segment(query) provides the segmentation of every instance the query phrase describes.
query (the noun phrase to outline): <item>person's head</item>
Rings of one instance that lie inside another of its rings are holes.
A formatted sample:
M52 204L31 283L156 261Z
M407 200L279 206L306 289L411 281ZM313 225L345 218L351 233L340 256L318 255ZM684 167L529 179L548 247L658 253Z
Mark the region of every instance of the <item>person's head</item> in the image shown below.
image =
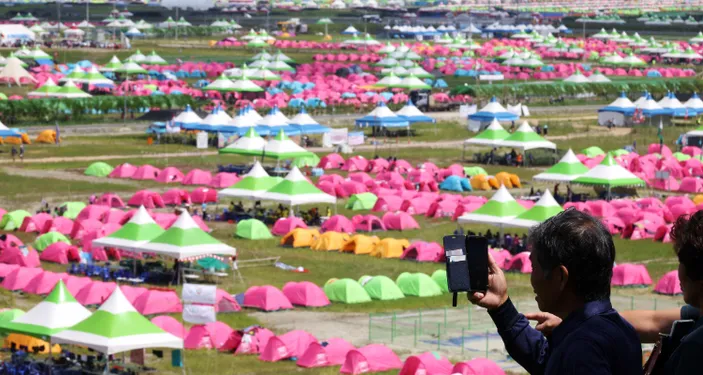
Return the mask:
M684 297L684 301L697 307L700 307L703 299L703 235L703 211L699 211L690 216L682 216L678 218L671 231L671 237L674 244L674 248L679 260L679 265L678 270L680 282Z
M613 264L615 260L615 249L611 235L598 219L574 209L569 209L547 220L531 230L528 239L528 247L531 252L530 258L532 263L531 281L540 310L557 314L569 307L567 301L580 302L589 302L609 298Z

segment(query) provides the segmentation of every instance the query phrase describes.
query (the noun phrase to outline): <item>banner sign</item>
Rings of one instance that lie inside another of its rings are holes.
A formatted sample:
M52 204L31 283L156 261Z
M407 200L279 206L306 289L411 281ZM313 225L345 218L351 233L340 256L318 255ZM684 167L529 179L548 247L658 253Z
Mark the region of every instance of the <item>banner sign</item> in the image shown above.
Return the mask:
M182 297L183 303L190 303L207 304L214 305L216 302L216 285L210 285L200 284L184 283L182 291Z

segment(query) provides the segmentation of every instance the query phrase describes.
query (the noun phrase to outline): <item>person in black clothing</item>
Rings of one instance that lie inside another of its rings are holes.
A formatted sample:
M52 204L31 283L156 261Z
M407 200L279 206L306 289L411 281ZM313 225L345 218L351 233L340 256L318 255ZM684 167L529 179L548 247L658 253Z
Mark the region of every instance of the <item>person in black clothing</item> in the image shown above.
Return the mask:
M517 156L517 153L515 149L513 148L510 153L511 160L516 160Z

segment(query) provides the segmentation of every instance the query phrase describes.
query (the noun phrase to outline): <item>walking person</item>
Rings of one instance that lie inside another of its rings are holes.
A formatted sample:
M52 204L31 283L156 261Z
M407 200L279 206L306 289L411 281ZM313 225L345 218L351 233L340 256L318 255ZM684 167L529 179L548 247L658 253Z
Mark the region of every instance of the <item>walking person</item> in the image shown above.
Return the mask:
M16 159L18 152L16 147L14 145L11 150L11 155L13 163L17 160Z
M21 144L19 148L19 157L21 162L23 162L24 154L25 151L24 144Z

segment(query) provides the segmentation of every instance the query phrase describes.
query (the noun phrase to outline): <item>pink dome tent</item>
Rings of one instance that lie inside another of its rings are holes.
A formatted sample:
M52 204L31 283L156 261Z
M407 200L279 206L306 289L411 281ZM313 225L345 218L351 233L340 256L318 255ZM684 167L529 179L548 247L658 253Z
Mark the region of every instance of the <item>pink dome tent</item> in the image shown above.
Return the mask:
M331 169L340 169L345 163L344 159L341 155L334 153L323 156L317 166L319 168L326 169L324 170Z
M266 346L269 340L275 336L275 334L269 330L261 327L253 327L248 331L242 332L237 335L237 333L233 333L227 343L220 349L224 350L226 349L230 351L234 350L234 355L255 354L260 354ZM248 336L246 340L242 339L246 336Z
M485 358L476 358L468 361L455 364L450 374L471 375L505 375L505 373L500 366L499 366L494 362Z
M678 191L686 193L703 193L703 179L694 177L684 177L681 181Z
M431 352L427 352L421 354L408 357L404 363L399 375L415 375L419 373L424 374L452 374L452 363L447 358Z
M43 229L47 222L53 221L53 217L49 214L43 213L39 213L35 215L25 217L19 229L20 232L30 233L33 232L39 232Z
M155 180L156 182L165 183L178 183L183 181L184 177L183 173L175 167L168 167L160 171Z
M146 190L140 190L133 195L128 201L128 205L136 207L143 206L148 209L159 208L164 208L165 206L164 202L161 196L157 193L152 191Z
M512 254L508 250L502 249L490 249L489 252L493 257L495 261L501 269L507 270L509 266L512 259Z
M32 248L27 248L27 254L25 255L22 250L18 247L14 246L10 246L3 249L0 253L0 263L10 264L14 264L18 265L22 267L31 268L40 267L40 261L38 252Z
M282 335L271 338L259 356L260 361L274 362L293 357L301 357L312 343L318 342L316 338L311 334L302 330L293 330Z
M4 278L11 272L19 268L21 266L16 265L4 264L0 263L0 278Z
M362 232L385 231L387 230L382 220L378 217L374 215L368 214L368 215L358 216L354 216L359 218L353 221L354 225L354 230Z
M122 199L117 195L113 193L104 193L98 200L96 204L110 207L115 208L124 208L125 205Z
M215 189L220 189L227 188L233 185L238 182L241 178L235 173L220 172L215 175L211 180L208 186Z
M109 211L110 207L103 205L92 204L83 208L76 217L74 221L79 222L86 220L91 220L100 221L103 215Z
M186 330L180 322L174 318L169 316L158 316L150 320L152 323L167 332L181 339L185 337Z
M43 227L42 233L47 233L51 231L55 231L65 235L70 235L74 224L73 220L61 216L53 219L51 222L47 221L44 228Z
M306 281L301 282L289 282L284 285L283 289L283 293L293 305L308 307L321 307L329 305L330 302L322 289L313 283Z
M81 277L69 275L64 281L68 290L73 296L77 295L80 290L87 285L93 282L89 277Z
M48 295L53 289L58 281L67 278L69 274L63 273L56 273L48 271L40 273L30 280L27 284L22 290L26 293L30 294L43 295Z
M654 288L654 292L661 294L668 295L678 295L682 294L678 272L677 270L668 272L661 277Z
M213 322L202 325L197 325L193 326L184 338L184 349L220 349L225 343L234 330L223 322Z
M192 191L191 196L191 202L201 204L204 203L217 203L217 191L214 189L203 187L199 187Z
M346 217L342 215L333 215L322 224L321 229L322 233L326 232L331 231L342 233L354 233L355 230L354 225L351 220Z
M415 229L420 229L419 225L411 215L407 213L403 212L392 213L388 212L383 216L382 220L385 226L389 230L397 230L399 231Z
M39 259L43 261L51 262L61 264L67 264L70 262L76 262L80 261L80 252L77 247L59 241L50 245L40 254Z
M241 308L234 297L225 291L221 289L217 289L216 294L216 299L215 310L219 313L236 312L241 310Z
M272 229L271 233L276 236L283 236L289 233L293 230L297 228L302 228L307 229L307 225L300 218L293 216L294 217L281 218L276 221Z
M107 177L114 178L131 178L138 168L128 163L124 163L114 168L112 172Z
M112 209L103 215L101 221L106 224L112 223L113 224L120 224L127 213L127 212L115 209Z
M87 219L80 221L75 221L72 229L70 235L71 238L78 240L82 240L84 236L88 233L97 231L102 228L104 224L100 221L92 219Z
M403 202L403 198L398 196L387 195L383 196L379 196L374 206L371 210L373 212L394 212L399 210Z
M161 171L157 168L147 164L142 166L138 167L130 177L131 179L136 180L155 180Z
M516 271L522 273L532 273L532 266L530 258L529 259L530 253L528 252L522 252L513 256L507 265L506 269L510 271Z
M372 344L348 352L344 362L339 373L353 375L372 372L378 372L401 369L403 364L395 353L389 348L381 344Z
M350 172L361 171L365 171L369 165L369 161L362 156L358 155L347 159L343 166L341 168L342 170Z
M93 305L101 305L112 293L117 285L113 282L109 282L93 281L93 282L83 287L75 296L76 300L84 306Z
M178 188L173 188L163 193L162 197L164 205L171 205L180 206L186 204L191 204L190 194L186 190Z
M404 200L401 205L400 210L405 212L411 215L425 215L429 209L432 202L433 201L421 197L415 198L408 200Z
M644 265L630 264L625 263L617 265L613 269L613 276L611 281L611 285L616 286L647 286L652 284L652 281Z
M20 290L24 289L31 280L45 271L40 268L19 267L9 272L5 277L3 281L0 285L4 289L12 291Z
M444 261L444 249L439 244L435 242L415 241L406 249L400 257L400 259L415 260L419 262L439 262Z
M182 182L183 185L209 185L212 179L212 176L210 172L199 169L193 169L187 173L185 177Z
M348 352L355 349L355 347L344 339L338 338L331 338L322 343L315 342L310 344L308 348L300 357L296 363L299 367L308 368L324 367L342 365L346 358Z
M166 291L164 290L149 290L139 296L133 303L134 308L143 315L167 314L172 313L178 313L182 312L183 308L181 301L177 293L173 290Z
M284 309L292 309L293 307L291 303L279 289L269 285L263 286L255 286L251 287L245 292L243 305L246 307L256 308L265 311L274 311Z
M133 305L137 298L148 291L148 289L143 287L136 287L128 285L121 285L120 288L123 293L128 301Z

